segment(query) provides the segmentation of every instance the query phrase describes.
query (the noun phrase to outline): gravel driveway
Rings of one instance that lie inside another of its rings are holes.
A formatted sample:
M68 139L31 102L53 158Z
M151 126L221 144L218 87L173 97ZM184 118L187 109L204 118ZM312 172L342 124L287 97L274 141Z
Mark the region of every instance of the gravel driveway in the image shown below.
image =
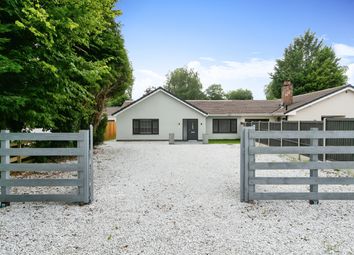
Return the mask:
M354 254L354 201L321 201L320 206L311 206L305 201L264 201L251 204L239 203L239 145L213 145L189 144L169 145L165 142L109 142L97 149L95 155L95 201L90 205L83 206L54 203L12 203L10 207L0 209L0 254L184 254L326 254Z

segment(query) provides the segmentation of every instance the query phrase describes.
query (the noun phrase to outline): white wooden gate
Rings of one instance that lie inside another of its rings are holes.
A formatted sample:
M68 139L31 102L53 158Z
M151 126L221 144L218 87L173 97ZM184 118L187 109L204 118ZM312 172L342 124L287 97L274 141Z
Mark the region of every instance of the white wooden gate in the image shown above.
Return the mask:
M322 169L354 169L354 161L319 161L318 155L329 154L354 154L354 146L318 146L318 141L322 139L337 139L354 138L354 131L320 131L316 128L309 131L256 131L254 127L245 127L242 129L241 146L241 158L240 187L241 201L246 202L253 200L310 200L310 203L318 203L318 200L354 200L354 192L318 192L318 185L343 185L354 184L354 177L318 177L318 171ZM308 154L310 161L306 162L256 162L256 156L261 154ZM257 139L310 139L310 146L294 146L270 147L255 143ZM256 190L257 185L310 185L310 192L260 192ZM309 171L309 177L257 177L255 171L280 170L282 169L287 170L300 169L304 171Z
M2 130L0 134L0 139L1 143L0 154L1 158L0 169L1 176L0 181L1 192L0 197L0 202L7 204L11 202L40 201L60 201L69 202L90 203L93 199L93 174L92 153L93 149L92 134L92 125L89 130L82 130L78 133L11 133L7 130ZM37 186L77 186L78 190L76 194L12 194L9 188L19 186L32 187ZM77 179L17 179L10 176L11 171L50 172L54 171L69 172L77 172ZM10 156L76 156L78 160L74 163L10 163ZM75 148L10 148L10 141L75 141L77 145Z

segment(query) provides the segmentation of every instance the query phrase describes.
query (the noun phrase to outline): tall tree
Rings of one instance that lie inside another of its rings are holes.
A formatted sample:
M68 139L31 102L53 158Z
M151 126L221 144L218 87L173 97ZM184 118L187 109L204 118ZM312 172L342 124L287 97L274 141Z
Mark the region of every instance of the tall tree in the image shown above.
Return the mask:
M281 98L281 88L284 80L290 80L294 86L294 95L301 94L324 89L332 87L344 85L347 81L346 73L346 67L340 66L339 61L340 59L336 57L334 50L330 47L326 46L323 42L324 41L317 38L315 33L308 30L301 37L296 37L292 43L285 49L283 58L276 61L274 72L270 74L271 81L265 88L265 92L267 99Z
M247 89L239 89L230 91L226 94L226 98L229 100L252 100L253 98L253 96L252 91L251 91Z
M109 20L110 25L106 30L106 31L96 38L92 40L91 46L88 50L88 54L95 57L93 59L97 61L108 60L106 64L110 70L98 83L94 88L92 92L95 97L95 113L93 119L94 129L98 127L105 107L110 98L128 97L131 92L132 81L133 81L130 63L124 46L124 42L120 33L119 25L115 23L113 19Z
M126 90L124 94L118 94L109 99L107 103L107 106L120 106L127 100L131 100L132 98L132 82L131 84Z
M212 84L205 90L205 94L207 98L207 99L214 100L220 100L225 99L225 94L221 85L219 84Z
M167 80L165 84L164 88L182 99L186 100L201 99L205 99L205 96L202 90L202 84L199 78L198 73L190 69L186 68L178 68L173 71L167 74Z
M79 1L65 0L50 1L40 0L2 0L0 4L0 116L0 127L15 130L20 130L25 127L29 128L40 127L56 131L76 131L81 128L87 128L89 123L93 123L96 128L102 117L102 108L110 97L122 95L132 82L132 71L120 32L119 24L115 24L115 18L120 15L120 11L114 10L115 0L83 0Z

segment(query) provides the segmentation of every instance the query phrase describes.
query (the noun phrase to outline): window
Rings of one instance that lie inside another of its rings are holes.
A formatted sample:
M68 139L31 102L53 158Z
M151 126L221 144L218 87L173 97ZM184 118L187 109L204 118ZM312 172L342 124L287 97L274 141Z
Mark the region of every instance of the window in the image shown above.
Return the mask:
M213 119L213 133L237 133L237 119Z
M245 122L260 122L258 121L263 122L269 122L269 119L245 119Z
M159 120L157 119L133 119L133 134L149 135L152 134L159 134Z

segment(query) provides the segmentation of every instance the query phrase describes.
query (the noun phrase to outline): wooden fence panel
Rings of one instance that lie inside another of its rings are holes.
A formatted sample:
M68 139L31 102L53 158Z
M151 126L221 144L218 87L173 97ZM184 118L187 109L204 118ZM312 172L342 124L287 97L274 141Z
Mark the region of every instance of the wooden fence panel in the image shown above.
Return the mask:
M295 121L288 121L284 122L283 120L281 127L282 125L282 131L296 131L300 130L299 127L299 122ZM299 139L285 138L286 139L282 139L282 146L298 146L299 142Z
M324 123L326 131L327 130L354 130L354 119L329 119ZM354 146L354 138L350 139L351 138L346 138L342 139L325 139L325 144L329 146ZM354 155L345 155L327 154L326 157L327 160L346 161L354 161Z
M268 131L281 131L281 125L283 125L279 122L269 122L269 127L270 127ZM269 145L270 146L281 146L281 139L268 139L270 140Z
M105 131L104 139L105 141L112 140L116 139L116 132L117 128L116 127L116 121L110 120L107 123L107 125Z

